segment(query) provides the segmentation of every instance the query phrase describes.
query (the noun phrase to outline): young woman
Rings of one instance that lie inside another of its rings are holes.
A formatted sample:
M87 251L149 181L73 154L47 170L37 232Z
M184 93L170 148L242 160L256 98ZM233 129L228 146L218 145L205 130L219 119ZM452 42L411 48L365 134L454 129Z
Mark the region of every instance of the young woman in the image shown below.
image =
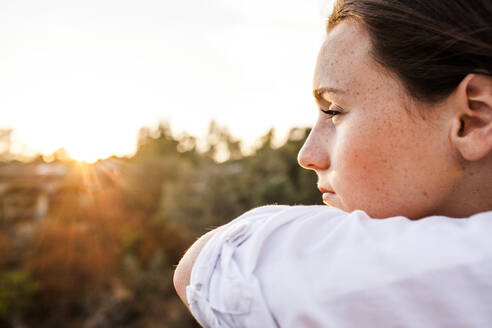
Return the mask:
M299 155L299 164L318 173L318 187L327 206L268 206L255 209L203 236L187 252L177 268L174 281L177 292L199 322L207 327L492 327L492 144L492 2L488 0L338 0L328 23L327 35L320 52L314 76L314 96L319 105L319 117Z

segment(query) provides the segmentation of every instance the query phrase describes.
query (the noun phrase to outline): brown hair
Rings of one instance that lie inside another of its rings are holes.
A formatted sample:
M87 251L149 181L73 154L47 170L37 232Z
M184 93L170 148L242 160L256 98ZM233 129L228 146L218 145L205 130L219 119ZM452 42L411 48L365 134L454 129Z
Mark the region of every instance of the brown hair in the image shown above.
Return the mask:
M362 23L368 30L372 43L372 56L378 63L397 74L410 94L418 100L433 103L441 101L455 89L467 74L474 72L488 74L492 73L492 0L337 0L327 25L328 31L345 19L354 19Z

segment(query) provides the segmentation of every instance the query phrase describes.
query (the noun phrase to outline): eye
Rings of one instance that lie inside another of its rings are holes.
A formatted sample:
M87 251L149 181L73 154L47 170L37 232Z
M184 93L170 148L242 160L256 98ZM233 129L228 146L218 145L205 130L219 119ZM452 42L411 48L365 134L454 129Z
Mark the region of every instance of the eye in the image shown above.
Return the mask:
M328 118L332 118L343 113L343 109L336 105L332 105L327 109L321 109L319 110L330 117Z

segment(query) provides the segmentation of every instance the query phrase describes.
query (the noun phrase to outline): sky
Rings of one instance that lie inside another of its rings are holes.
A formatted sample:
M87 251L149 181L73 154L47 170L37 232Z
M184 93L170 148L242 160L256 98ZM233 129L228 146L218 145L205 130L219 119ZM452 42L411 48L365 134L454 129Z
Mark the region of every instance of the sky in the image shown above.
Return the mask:
M280 139L291 127L312 126L316 117L316 106L312 96L312 76L317 53L324 37L324 26L332 5L330 0L113 0L1 0L0 5L0 128L13 128L14 152L49 154L64 146L71 156L90 161L112 155L129 155L135 151L138 131L141 126L155 127L161 121L168 121L175 136L185 132L199 138L204 136L211 120L228 127L232 134L250 145L270 128L275 128Z

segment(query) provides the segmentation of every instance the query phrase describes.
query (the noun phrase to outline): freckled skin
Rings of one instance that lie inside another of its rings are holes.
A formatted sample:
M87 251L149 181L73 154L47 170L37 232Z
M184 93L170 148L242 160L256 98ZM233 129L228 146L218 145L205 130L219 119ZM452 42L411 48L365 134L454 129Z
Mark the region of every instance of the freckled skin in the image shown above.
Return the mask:
M314 89L333 87L345 90L344 94L326 93L322 96L328 102L343 108L343 113L331 119L321 112L315 125L298 158L302 166L318 173L318 186L334 191L335 195L324 203L349 211L361 209L373 217L380 218L402 215L411 218L419 218L434 214L446 214L446 208L452 200L456 184L463 173L456 159L456 154L451 146L448 136L449 125L445 115L433 108L417 108L425 105L412 102L398 79L377 64L370 56L370 41L366 31L357 23L348 21L341 23L328 33L319 55L314 78ZM420 109L435 113L423 119L416 113Z

